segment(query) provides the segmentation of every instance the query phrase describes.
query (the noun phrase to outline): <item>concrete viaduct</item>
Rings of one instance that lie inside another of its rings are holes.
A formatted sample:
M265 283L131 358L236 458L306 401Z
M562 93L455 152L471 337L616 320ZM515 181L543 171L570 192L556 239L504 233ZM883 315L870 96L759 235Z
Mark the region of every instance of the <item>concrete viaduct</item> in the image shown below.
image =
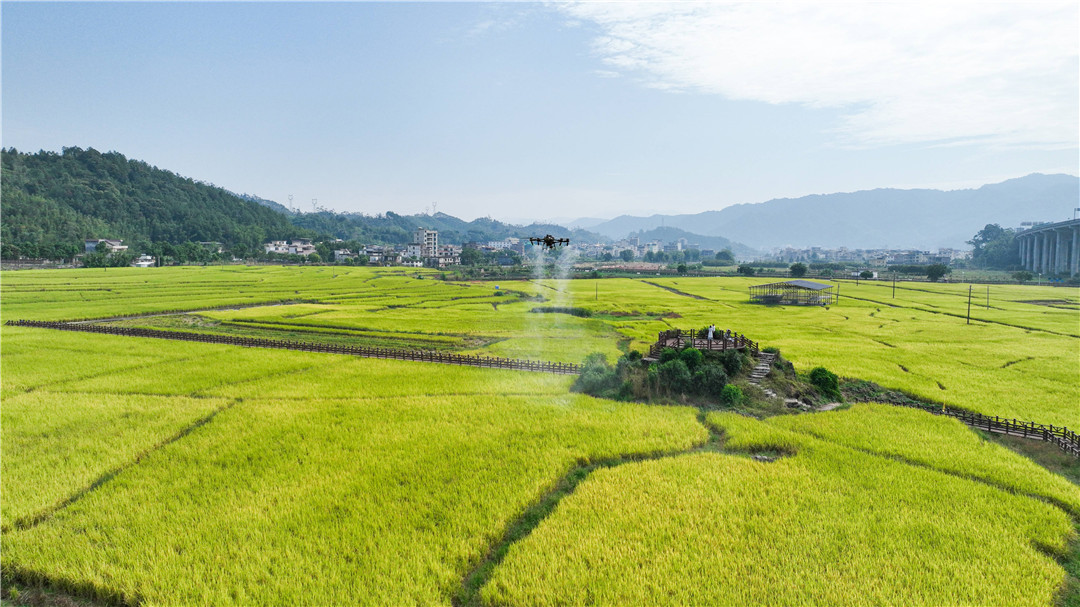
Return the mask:
M1039 225L1016 235L1022 265L1026 270L1044 274L1066 274L1070 276L1080 275L1080 218L1061 222Z

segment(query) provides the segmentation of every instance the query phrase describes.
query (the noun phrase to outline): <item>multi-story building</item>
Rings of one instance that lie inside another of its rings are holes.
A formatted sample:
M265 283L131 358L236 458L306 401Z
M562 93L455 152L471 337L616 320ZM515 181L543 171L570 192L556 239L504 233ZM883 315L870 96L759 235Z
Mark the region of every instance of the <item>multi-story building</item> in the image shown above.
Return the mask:
M438 232L435 230L430 230L423 228L419 228L414 231L414 243L420 245L421 254L419 257L425 258L432 257L436 257L438 252Z

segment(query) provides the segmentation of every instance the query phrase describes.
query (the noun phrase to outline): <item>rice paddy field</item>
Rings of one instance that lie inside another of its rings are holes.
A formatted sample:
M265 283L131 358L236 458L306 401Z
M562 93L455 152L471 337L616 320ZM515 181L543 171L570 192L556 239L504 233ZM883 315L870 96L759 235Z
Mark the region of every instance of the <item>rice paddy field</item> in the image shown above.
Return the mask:
M570 376L5 326L0 329L0 531L4 587L39 585L102 604L520 605L631 604L1053 605L1074 600L1080 487L1012 452L987 442L955 420L882 404L760 420L684 407L607 401L569 392ZM1 319L104 319L127 326L575 362L596 351L613 359L629 349L645 350L662 329L718 325L780 349L802 372L818 365L934 401L994 415L1080 428L1080 295L1075 288L992 286L966 320L968 285L898 284L843 282L840 304L822 308L767 308L746 303L751 279L670 278L447 282L433 272L384 268L227 266L6 272L0 275ZM538 307L587 310L585 315L534 312ZM755 461L753 453L780 455L775 461Z

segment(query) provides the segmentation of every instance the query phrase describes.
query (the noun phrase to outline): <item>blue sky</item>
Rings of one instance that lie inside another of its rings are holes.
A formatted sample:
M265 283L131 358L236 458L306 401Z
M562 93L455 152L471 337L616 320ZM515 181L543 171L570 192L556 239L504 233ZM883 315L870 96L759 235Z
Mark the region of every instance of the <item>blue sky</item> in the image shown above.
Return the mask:
M338 211L417 213L433 209L468 219L480 216L514 220L696 212L773 198L887 187L973 187L1035 172L1079 173L1078 3L784 3L758 4L668 3L499 4L491 3L4 3L2 7L2 145L28 151L76 146L110 150L219 186L311 209L311 199Z

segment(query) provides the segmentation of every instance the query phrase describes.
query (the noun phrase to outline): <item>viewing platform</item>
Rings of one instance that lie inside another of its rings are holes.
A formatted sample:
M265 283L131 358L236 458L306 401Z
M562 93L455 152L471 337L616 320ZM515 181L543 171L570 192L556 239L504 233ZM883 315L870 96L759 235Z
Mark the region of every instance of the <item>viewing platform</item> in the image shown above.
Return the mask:
M690 347L703 351L715 351L742 350L754 356L759 354L759 344L734 331L715 329L714 338L710 340L706 337L699 337L701 330L692 330L670 329L659 333L657 341L650 348L649 354L644 358L648 360L658 360L663 348L672 348L679 350Z

